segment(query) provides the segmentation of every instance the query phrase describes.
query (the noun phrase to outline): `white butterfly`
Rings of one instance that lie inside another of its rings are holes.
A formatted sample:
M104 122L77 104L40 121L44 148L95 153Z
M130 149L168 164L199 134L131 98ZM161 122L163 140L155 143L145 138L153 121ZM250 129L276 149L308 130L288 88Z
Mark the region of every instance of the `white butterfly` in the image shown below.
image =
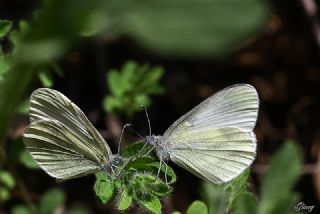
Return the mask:
M103 138L90 122L82 111L71 101L65 96L56 90L45 88L40 88L33 92L30 99L30 109L29 111L31 123L26 129L24 135L24 142L28 151L43 170L53 177L64 180L78 177L93 173L102 170L112 173L114 167L123 163L122 157L112 154L109 147Z
M256 153L256 138L253 132L257 118L259 106L259 100L258 95L253 86L245 84L237 84L226 88L218 92L201 103L193 109L184 115L170 126L163 136L157 136L153 135L146 137L145 142L153 146L161 163L170 160L189 171L195 175L206 180L217 184L227 182L231 180L240 174L253 163Z

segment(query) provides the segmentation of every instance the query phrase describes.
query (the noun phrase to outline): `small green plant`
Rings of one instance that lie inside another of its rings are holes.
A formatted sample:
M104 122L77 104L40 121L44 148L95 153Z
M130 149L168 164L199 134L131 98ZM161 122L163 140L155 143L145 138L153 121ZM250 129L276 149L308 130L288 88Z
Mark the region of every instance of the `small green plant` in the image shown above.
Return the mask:
M30 214L34 213L41 214L50 214L55 213L55 210L65 202L65 197L66 199L64 192L59 189L55 188L51 188L53 189L50 189L42 195L39 201L39 204L33 206L33 209L31 210L27 207L23 205L17 205L11 209L11 214Z
M243 214L267 214L274 213L278 214L291 213L291 210L298 198L298 194L292 191L293 187L299 176L301 166L301 162L297 146L292 140L288 140L271 159L269 168L263 180L259 197L255 196L247 190L248 182L249 170L247 170L231 182L224 185L216 185L208 183L203 183L202 195L209 208L209 214L222 214L226 213Z
M103 102L103 106L105 111L115 113L122 113L129 117L131 117L135 113L140 110L140 106L143 105L147 107L151 104L150 95L157 95L163 93L164 89L159 83L159 81L165 71L160 67L151 67L147 65L139 65L133 61L128 61L122 68L120 71L114 69L109 71L107 74L107 81L108 85L111 95L106 96Z
M137 155L143 147L143 142L138 142L126 148L122 154L126 161L123 168L117 169L113 175L108 177L102 172L96 174L96 181L94 185L94 189L96 194L102 203L106 204L116 199L117 203L117 209L120 211L124 211L130 208L134 204L152 213L159 214L161 211L162 206L160 201L161 197L168 195L172 190L171 186L176 180L176 176L172 168L168 166L167 169L162 165L159 176L156 175L160 165L154 154L143 157L141 157L151 149L148 145L142 150L140 155L138 157Z

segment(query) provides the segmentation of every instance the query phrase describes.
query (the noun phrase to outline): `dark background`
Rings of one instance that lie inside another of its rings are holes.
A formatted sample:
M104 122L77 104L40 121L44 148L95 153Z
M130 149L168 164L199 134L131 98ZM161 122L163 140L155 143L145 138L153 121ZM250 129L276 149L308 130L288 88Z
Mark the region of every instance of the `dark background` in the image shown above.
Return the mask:
M317 14L311 17L303 7L301 1L272 1L273 9L273 15L262 33L246 42L228 57L219 59L185 59L169 58L157 55L140 47L129 38L121 38L110 43L106 43L96 37L85 41L69 52L66 57L59 62L65 74L63 78L55 77L55 83L54 88L62 92L77 104L90 117L93 113L99 117L94 121L94 125L100 130L108 129L105 124L109 117L103 112L101 101L108 91L105 79L107 70L111 68L120 68L129 58L141 63L148 63L152 65L162 65L165 69L165 74L161 81L166 90L162 96L154 96L152 105L148 110L152 126L152 131L156 134L162 134L169 125L202 100L220 89L235 83L250 83L258 90L261 101L261 106L257 125L255 130L258 140L258 154L252 170L251 189L255 192L259 192L259 184L269 158L281 145L284 141L290 138L295 139L300 146L304 162L303 173L294 189L301 194L301 201L308 205L315 205L314 213L318 213L320 209L320 176L317 162L320 157L320 114L320 59L319 44L316 39L315 29L319 28ZM94 180L93 176L73 180L57 184L54 180L41 171L30 171L22 167L18 168L26 182L28 189L36 195L51 186L59 186L66 190L67 196L67 204L80 203L90 207L97 213L111 213L111 205L103 206L96 200L92 188ZM192 201L199 198L199 180L191 174L179 168L172 165L177 173L178 179L171 197L164 202L168 209L184 210ZM39 1L7 0L0 0L0 18L6 18L12 20L17 20L28 17L33 10L39 6ZM142 111L130 121L120 117L122 123L131 122L135 130L144 135L148 133L147 121ZM110 139L112 150L116 151L117 139ZM36 80L29 90L31 91L40 84ZM37 179L33 177L41 177L41 183Z

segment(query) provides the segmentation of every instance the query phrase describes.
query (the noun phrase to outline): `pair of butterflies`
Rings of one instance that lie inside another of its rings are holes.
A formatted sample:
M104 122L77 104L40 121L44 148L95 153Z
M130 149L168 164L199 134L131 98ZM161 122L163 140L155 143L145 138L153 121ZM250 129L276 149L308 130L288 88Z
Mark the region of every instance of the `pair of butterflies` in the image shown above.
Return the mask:
M163 136L156 136L152 135L145 138L145 142L153 146L160 161L170 160L197 176L203 179L217 184L227 182L236 177L252 164L256 154L256 140L253 130L256 123L259 105L259 100L257 92L251 85L239 84L225 88L208 98L193 109L184 115L170 126ZM24 135L24 142L29 152L42 169L55 178L64 180L82 176L111 168L119 162L119 156L112 154L110 148L103 138L90 122L82 111L71 101L61 93L52 89L40 88L33 92L30 99L30 117L31 123L26 129Z

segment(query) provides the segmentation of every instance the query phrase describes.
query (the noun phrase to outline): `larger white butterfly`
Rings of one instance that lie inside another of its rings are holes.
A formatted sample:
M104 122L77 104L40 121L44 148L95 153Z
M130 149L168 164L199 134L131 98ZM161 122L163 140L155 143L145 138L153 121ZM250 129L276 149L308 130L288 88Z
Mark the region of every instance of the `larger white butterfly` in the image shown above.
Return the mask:
M226 88L218 92L201 103L193 109L184 115L170 126L163 136L157 136L153 135L146 137L145 142L152 145L155 149L160 162L170 160L199 177L205 180L218 184L230 181L241 173L252 164L256 154L256 138L253 132L257 119L259 104L258 94L253 86L245 84L237 84Z
M121 157L112 154L109 147L103 138L90 122L82 111L71 101L65 96L56 90L45 88L40 88L33 92L30 99L30 109L29 111L31 123L26 129L24 135L24 142L27 149L38 164L44 170L50 175L56 178L64 180L78 177L93 173L102 170L112 173L114 167L124 162Z

